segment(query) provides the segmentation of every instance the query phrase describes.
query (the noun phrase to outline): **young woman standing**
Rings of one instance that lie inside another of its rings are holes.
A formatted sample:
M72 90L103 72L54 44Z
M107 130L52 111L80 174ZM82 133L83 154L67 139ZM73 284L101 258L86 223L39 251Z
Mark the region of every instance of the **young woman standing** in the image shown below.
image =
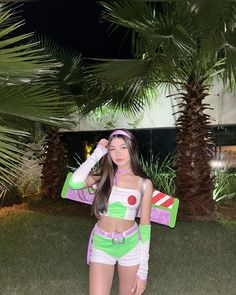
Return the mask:
M115 265L117 264L119 283L119 295L142 295L146 287L148 270L149 250L151 230L150 220L151 210L151 199L153 191L152 183L143 172L139 162L137 142L134 137L129 131L123 130L117 130L112 132L108 140L101 139L93 153L74 173L70 181L70 186L74 189L79 189L96 185L96 191L93 206L93 212L97 218L97 222L91 235L91 250L88 251L88 262L90 266L89 279L89 295L109 295L111 291ZM135 219L140 209L140 219L139 226L135 221ZM92 170L99 161L99 166L94 170Z

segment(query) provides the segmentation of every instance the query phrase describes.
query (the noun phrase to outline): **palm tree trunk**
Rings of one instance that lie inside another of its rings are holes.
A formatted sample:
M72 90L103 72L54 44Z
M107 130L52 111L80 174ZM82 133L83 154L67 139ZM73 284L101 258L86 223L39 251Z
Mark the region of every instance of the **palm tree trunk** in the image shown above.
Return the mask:
M204 98L208 95L208 86L204 86L201 82L194 81L183 86L184 93L181 93L182 102L181 105L183 107L182 114L177 121L177 135L176 140L177 146L175 159L176 171L176 195L180 200L179 219L197 220L207 218L211 218L214 210L213 191L213 179L210 166L210 161L213 157L213 146L209 124L209 115L204 114L204 110L208 108L203 102Z
M62 187L66 176L67 168L66 157L66 153L64 148L60 140L58 128L50 126L48 126L46 133L46 141L44 145L44 152L45 158L43 164L42 172L41 191L41 196L43 197L55 199L60 198L61 192Z

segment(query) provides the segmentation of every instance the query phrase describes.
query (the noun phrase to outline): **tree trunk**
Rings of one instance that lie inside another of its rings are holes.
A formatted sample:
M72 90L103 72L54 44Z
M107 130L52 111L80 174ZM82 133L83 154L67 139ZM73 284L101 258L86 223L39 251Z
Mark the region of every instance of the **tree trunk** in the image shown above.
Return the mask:
M193 82L183 86L184 93L181 93L181 100L182 114L178 119L176 124L177 130L176 144L177 144L175 160L176 170L176 195L180 200L179 219L186 220L192 220L209 219L213 217L214 204L213 195L213 177L211 172L210 163L213 157L213 145L210 128L209 127L209 115L204 114L204 110L207 110L207 105L203 103L204 98L208 95L207 91L208 87L199 82L193 81Z
M44 152L45 158L43 164L42 174L41 191L41 196L44 197L51 198L55 199L60 197L62 187L66 177L67 168L66 157L66 153L64 148L61 143L58 130L56 127L48 126L47 129L46 141L44 145Z

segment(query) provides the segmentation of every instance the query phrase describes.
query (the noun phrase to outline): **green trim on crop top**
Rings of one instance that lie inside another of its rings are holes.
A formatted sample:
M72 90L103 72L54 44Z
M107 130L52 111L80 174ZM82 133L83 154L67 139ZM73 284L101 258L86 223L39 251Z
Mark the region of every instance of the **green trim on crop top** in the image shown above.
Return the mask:
M135 189L130 189L113 186L112 189L111 194L108 201L107 212L105 213L101 213L101 215L124 219L129 220L135 220L135 218L141 202L141 192Z

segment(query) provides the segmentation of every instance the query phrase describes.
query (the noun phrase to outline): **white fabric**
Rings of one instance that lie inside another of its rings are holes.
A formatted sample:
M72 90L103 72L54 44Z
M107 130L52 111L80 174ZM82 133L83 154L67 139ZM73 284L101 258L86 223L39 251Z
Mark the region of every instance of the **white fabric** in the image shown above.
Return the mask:
M123 213L122 219L131 220L135 220L140 204L141 200L141 192L135 189L121 188L122 187L113 186L112 189L110 196L108 201L107 212L103 213L100 214L104 216L116 217L120 216L118 212Z
M77 183L81 183L85 181L89 174L91 170L96 164L108 151L108 149L102 145L98 145L94 151L91 156L89 156L87 160L83 163L80 166L73 174L72 177L72 181Z
M149 268L148 264L149 256L150 240L146 241L140 241L140 264L139 268L137 272L137 275L140 279L145 280L147 279L148 269Z

